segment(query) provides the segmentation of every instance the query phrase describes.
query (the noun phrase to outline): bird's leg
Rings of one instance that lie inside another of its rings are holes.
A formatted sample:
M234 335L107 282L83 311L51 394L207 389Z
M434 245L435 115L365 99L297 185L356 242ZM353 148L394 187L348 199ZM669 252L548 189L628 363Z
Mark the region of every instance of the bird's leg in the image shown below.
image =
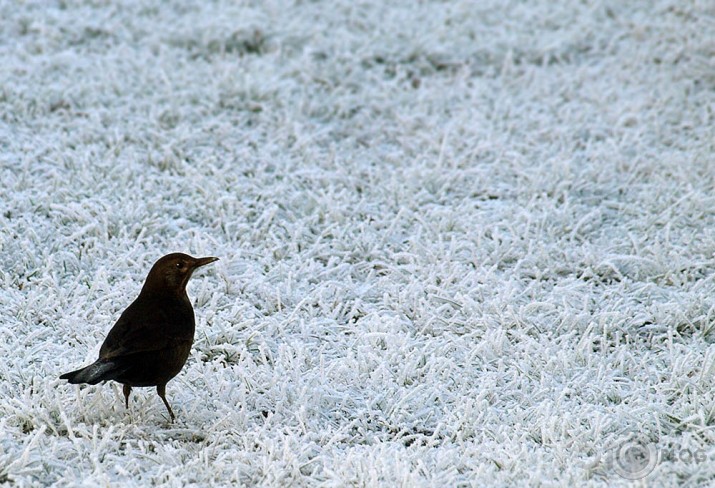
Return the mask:
M157 392L167 408L171 418L171 422L175 421L175 416L166 398L165 393L166 386L167 385L163 384L161 385L157 385Z
M123 392L125 399L125 406L128 410L129 406L128 404L129 400L129 397L132 389L130 385L124 384L123 387Z

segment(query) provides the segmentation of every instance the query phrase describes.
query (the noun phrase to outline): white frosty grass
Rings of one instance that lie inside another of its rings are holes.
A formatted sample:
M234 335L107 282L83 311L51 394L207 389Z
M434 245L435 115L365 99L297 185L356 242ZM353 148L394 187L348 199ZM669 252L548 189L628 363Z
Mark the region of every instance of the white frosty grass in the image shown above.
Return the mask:
M657 446L661 461L644 482L652 486L709 485L715 478L713 378L715 371L715 193L715 11L711 1L358 2L12 1L0 2L0 482L28 486L256 485L279 486L568 486L624 484L608 455L631 434ZM188 285L197 315L196 345L183 372L167 386L178 420L173 426L153 389L137 389L126 412L118 384L75 388L56 377L93 359L112 323L138 292L152 261L172 250L221 257ZM686 452L705 454L706 462L687 457Z

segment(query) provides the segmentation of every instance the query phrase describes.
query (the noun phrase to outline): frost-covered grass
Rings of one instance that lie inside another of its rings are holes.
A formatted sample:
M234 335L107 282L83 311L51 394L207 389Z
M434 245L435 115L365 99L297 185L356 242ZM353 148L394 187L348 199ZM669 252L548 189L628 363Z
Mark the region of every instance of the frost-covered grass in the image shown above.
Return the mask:
M614 449L633 435L656 446L661 460L646 480L651 486L704 485L715 480L715 328L715 9L711 1L351 1L5 1L0 9L0 484L108 486L186 485L351 486L600 486L625 484L612 463ZM152 262L172 250L221 257L188 285L197 314L197 337L189 362L166 391L179 420L172 425L153 389L137 389L127 412L118 384L77 388L56 377L93 359L108 329L137 293Z

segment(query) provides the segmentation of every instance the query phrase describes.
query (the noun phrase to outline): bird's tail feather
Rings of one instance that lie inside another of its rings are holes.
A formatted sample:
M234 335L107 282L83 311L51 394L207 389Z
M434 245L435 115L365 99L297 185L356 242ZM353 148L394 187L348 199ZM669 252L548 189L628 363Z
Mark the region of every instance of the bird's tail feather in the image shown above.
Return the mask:
M66 379L70 384L86 383L92 385L96 384L102 381L111 380L115 378L124 372L126 368L122 368L114 360L100 359L90 365L75 371L66 373L60 376L60 379Z

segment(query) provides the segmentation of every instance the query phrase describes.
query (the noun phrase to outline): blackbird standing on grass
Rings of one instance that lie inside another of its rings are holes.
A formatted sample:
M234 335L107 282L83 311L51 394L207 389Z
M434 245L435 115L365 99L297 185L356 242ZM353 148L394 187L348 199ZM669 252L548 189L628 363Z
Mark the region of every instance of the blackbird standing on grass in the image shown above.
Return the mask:
M150 270L139 296L122 314L107 336L101 347L98 360L86 367L59 376L73 384L86 383L93 385L102 381L113 380L123 384L123 391L127 408L132 387L143 387L156 386L157 392L168 410L172 423L175 417L165 395L166 384L179 373L187 359L194 339L195 323L194 312L186 291L186 286L194 270L219 259L215 257L196 258L180 253L173 253L159 259Z

